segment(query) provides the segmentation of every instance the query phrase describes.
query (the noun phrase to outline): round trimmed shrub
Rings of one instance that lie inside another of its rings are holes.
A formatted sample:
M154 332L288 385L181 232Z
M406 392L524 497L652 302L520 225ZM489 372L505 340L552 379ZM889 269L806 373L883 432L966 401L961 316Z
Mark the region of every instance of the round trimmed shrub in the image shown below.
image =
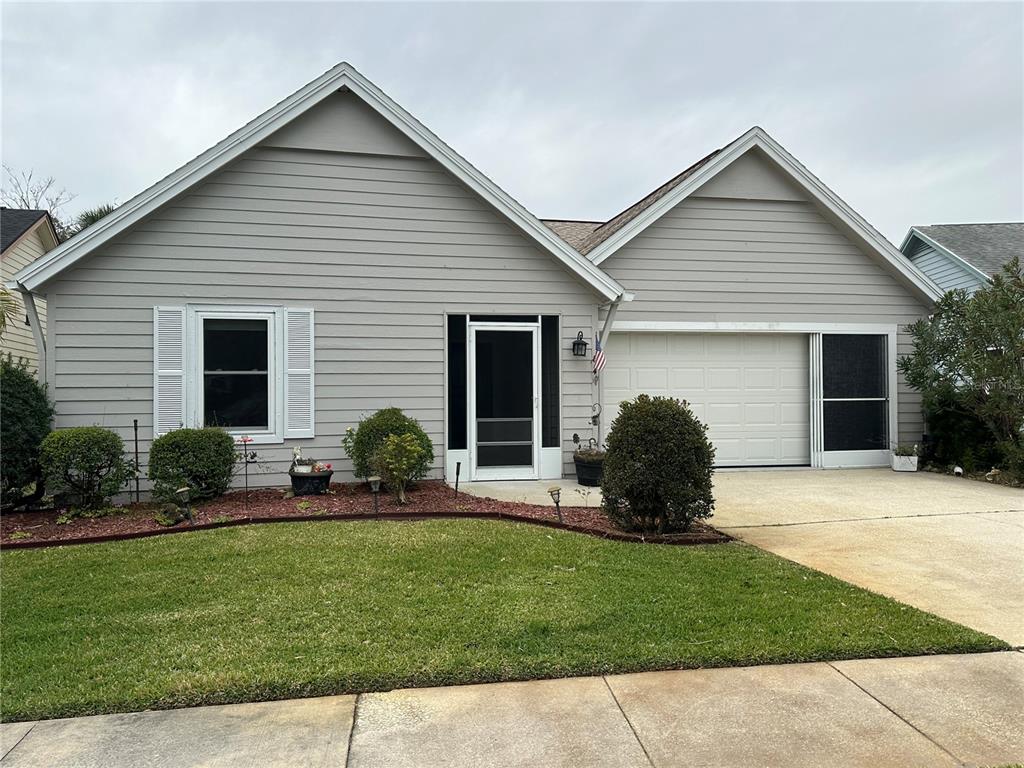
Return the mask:
M31 497L42 497L42 488L39 461L40 445L50 430L50 425L54 410L47 396L45 388L27 368L26 362L22 359L15 360L9 355L0 356L0 476L0 498L4 504L19 504L29 499L24 493L25 488L36 482L36 492Z
M123 457L124 447L121 437L109 429L92 426L68 428L51 432L41 443L40 462L48 487L56 493L65 495L73 509L88 510L99 510L107 506L110 497L119 492L131 476L130 466Z
M407 416L398 408L386 408L361 421L355 431L350 428L343 441L343 445L349 458L353 461L355 476L366 478L374 473L373 462L374 458L389 435L401 436L407 434L413 435L422 450L410 470L409 479L414 480L424 478L433 464L434 456L432 442L416 420Z
M224 429L209 427L200 429L185 428L172 431L154 440L149 452L148 475L153 484L153 495L160 500L173 501L177 490L186 486L190 487L190 500L209 499L221 495L228 489L235 469L236 453L233 439Z
M603 508L608 517L623 530L659 534L687 531L693 521L710 517L713 511L712 481L714 450L706 435L706 426L695 417L686 403L670 398L639 395L635 400L622 403L619 415L613 422L608 435L602 482Z

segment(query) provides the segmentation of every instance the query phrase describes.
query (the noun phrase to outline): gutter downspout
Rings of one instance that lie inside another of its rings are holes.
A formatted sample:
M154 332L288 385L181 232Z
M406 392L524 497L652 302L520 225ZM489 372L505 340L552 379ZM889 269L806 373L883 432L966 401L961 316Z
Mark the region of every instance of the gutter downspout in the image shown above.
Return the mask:
M18 290L22 297L36 346L38 359L37 370L37 377L40 382L46 383L46 345L33 293L18 283Z
M603 350L606 348L620 304L624 301L632 301L634 297L633 293L623 292L610 304L608 312L600 334L600 344ZM603 432L602 431L600 404L600 388L598 375L596 373L594 377L594 382L598 387L598 401L597 405L594 425L597 430L599 443Z

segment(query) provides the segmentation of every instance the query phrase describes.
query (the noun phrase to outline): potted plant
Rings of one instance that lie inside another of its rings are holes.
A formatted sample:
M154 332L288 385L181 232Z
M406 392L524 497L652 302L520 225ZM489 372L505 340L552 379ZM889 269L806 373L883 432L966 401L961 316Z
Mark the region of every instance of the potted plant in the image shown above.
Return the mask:
M293 460L289 472L293 492L295 496L316 495L323 495L329 488L333 472L331 463L323 463L316 460L303 458L301 454L301 448L296 447L293 452Z
M891 466L894 471L901 472L915 472L918 468L918 445L909 446L897 444L893 446L891 453Z
M574 434L573 439L577 447L574 453L574 460L578 485L596 487L601 485L605 455L605 451L599 448L597 441L593 438L589 438L587 446L583 448L578 434Z

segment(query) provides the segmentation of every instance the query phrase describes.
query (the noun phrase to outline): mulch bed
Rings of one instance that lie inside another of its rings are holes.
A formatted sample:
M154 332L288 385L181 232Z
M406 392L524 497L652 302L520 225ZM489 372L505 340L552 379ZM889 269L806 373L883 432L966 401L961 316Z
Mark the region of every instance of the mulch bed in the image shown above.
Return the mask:
M707 544L728 541L729 537L706 525L695 522L688 533L648 537L621 531L611 525L599 508L562 507L563 523L559 524L554 508L480 497L458 493L440 481L423 481L408 490L406 505L399 506L391 494L379 493L379 513L374 512L373 496L365 484L332 484L330 495L286 498L283 489L250 490L247 502L244 491L235 491L194 508L195 527L185 522L166 528L155 521L160 504L129 504L115 514L93 519L77 518L66 524L57 524L58 510L0 514L0 542L6 549L115 540L242 524L296 520L349 519L422 519L434 517L467 517L511 520L570 530L615 540L672 544Z

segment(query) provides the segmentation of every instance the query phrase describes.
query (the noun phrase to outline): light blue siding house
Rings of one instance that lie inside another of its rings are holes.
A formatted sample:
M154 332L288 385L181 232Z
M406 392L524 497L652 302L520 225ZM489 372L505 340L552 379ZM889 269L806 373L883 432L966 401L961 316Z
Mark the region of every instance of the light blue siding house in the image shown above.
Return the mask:
M1024 223L990 223L986 224L959 224L916 226L910 229L900 249L909 260L943 290L963 289L971 293L990 282L993 275L1015 256L1024 259Z

